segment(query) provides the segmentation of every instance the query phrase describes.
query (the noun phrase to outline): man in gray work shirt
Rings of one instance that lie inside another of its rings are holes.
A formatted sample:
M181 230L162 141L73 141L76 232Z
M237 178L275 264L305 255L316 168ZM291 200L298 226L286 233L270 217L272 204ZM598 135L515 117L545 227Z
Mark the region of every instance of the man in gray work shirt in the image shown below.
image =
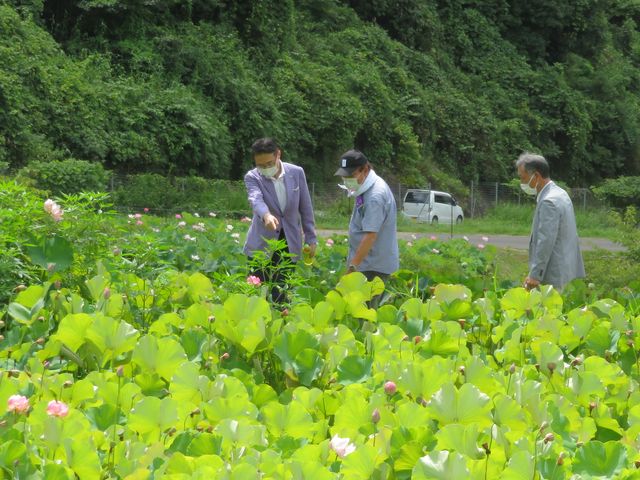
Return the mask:
M349 252L347 262L347 273L360 270L370 281L377 276L384 281L399 268L399 256L396 226L396 205L394 197L387 183L374 172L366 156L358 150L349 150L340 157L340 167L334 174L343 178L344 184L355 199L354 207L349 226Z

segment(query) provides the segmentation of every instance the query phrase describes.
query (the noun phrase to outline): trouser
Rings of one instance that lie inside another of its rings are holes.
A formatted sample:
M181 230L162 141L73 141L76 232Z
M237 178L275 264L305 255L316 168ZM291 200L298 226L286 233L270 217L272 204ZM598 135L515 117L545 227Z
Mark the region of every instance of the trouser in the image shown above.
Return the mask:
M257 276L263 282L268 282L271 286L271 297L274 304L280 304L287 303L288 299L286 293L288 280L296 264L290 258L285 255L289 253L288 244L281 250L276 250L271 257L269 264L255 270L250 274ZM283 228L280 232L279 240L286 240ZM249 257L250 262L253 258Z
M373 281L374 277L379 277L384 283L388 278L390 274L385 274L380 272L372 271L362 271L361 273L366 277L368 281ZM377 309L382 298L382 292L381 294L374 296L368 303L369 308Z

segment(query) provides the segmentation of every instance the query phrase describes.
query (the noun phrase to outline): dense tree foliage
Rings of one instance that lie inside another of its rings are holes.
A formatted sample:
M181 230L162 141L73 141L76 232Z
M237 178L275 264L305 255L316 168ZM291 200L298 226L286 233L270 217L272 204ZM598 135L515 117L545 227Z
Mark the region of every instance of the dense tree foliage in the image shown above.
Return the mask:
M419 184L431 181L444 188L472 180L504 180L513 176L513 161L522 150L540 151L551 161L554 176L576 186L598 183L604 178L640 173L640 0L577 0L562 2L547 0L348 0L188 0L0 0L0 160L17 169L35 161L74 159L94 161L118 172L146 172L239 179L250 164L249 145L257 136L274 135L282 145L286 158L303 165L314 179L328 179L335 169L337 154L353 146L363 149L389 179Z

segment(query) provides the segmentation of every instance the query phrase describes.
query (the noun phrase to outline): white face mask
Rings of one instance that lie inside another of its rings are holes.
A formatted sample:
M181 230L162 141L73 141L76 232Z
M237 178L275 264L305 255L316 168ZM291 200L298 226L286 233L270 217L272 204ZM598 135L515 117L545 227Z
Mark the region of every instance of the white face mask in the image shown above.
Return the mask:
M257 167L260 173L264 176L268 178L273 178L277 172L277 165L275 165L267 168Z
M359 188L359 184L356 178L350 177L343 177L343 182L346 187L351 191L355 191Z
M528 183L527 184L521 183L520 186L523 191L528 195L532 196L537 194L537 192L536 188L532 187L530 184L534 177L531 177Z

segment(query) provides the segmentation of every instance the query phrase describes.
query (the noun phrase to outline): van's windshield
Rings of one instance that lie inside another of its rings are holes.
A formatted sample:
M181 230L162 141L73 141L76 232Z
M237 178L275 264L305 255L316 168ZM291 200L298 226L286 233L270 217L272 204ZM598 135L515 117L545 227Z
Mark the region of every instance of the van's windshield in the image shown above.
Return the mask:
M430 191L426 190L421 191L408 191L405 197L405 203L428 203Z

